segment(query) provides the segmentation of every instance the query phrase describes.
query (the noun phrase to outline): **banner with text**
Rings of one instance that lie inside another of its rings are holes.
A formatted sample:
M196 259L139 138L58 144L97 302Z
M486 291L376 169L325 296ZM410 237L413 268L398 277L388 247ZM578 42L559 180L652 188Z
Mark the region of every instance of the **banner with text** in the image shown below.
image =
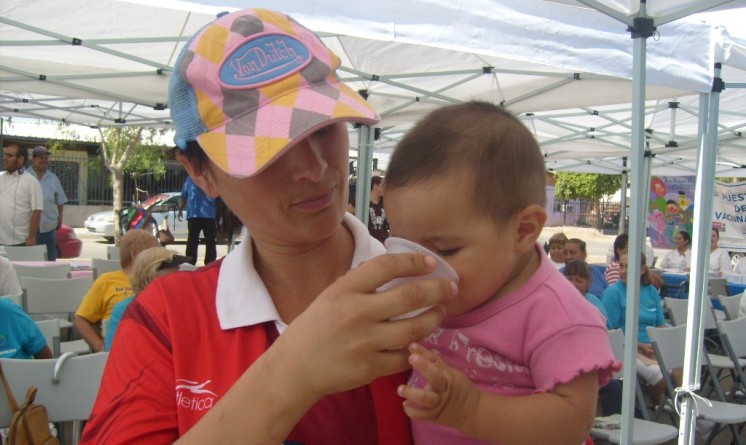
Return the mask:
M654 248L660 248L671 249L675 248L674 237L678 231L685 230L692 235L694 206L693 205L696 176L683 176L663 177L654 176L651 180L651 185L648 217L648 235Z
M746 239L744 233L746 230L746 182L728 184L715 182L715 197L713 205L714 214L713 217L713 227L717 228L720 232L720 246L736 243L743 244Z

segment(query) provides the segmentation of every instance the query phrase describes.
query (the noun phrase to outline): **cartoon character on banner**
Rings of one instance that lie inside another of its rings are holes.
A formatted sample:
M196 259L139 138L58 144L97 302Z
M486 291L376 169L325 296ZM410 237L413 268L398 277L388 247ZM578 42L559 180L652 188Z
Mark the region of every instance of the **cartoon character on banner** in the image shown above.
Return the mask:
M684 221L684 215L681 214L681 210L677 202L672 199L666 200L666 206L665 223L670 226L676 226L683 225Z
M667 226L664 220L664 214L657 208L652 210L652 211L648 218L648 235L650 238L652 245L658 247L668 246L671 239L667 236L666 231Z

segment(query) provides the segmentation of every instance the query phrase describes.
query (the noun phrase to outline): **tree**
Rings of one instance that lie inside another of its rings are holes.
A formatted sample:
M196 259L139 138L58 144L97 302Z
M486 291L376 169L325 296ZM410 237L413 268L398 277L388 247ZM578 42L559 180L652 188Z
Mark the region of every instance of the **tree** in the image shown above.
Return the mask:
M598 225L600 226L601 220L601 208L600 203L603 197L614 194L621 189L621 175L608 175L584 173L562 172L555 173L555 188L554 193L556 197L565 201L573 199L585 199L593 201L596 211Z
M137 185L137 179L141 174L146 172L155 174L159 178L165 174L165 165L162 152L159 147L154 141L157 136L163 133L163 130L147 129L140 127L132 127L124 126L120 127L98 128L101 139L101 152L105 167L111 172L115 220L114 218L116 244L119 244L120 234L116 228L120 227L119 215L122 208L123 198L123 182L125 173L128 173L134 177Z

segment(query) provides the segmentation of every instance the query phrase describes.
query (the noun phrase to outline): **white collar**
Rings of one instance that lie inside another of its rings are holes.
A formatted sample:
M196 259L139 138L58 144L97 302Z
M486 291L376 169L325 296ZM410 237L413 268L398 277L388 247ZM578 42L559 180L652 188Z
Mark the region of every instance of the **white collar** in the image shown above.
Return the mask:
M270 295L254 267L253 260L252 243L248 230L244 229L242 235L242 242L226 256L221 265L216 292L216 304L218 319L223 330L259 324L268 321L275 321L281 333L287 325L281 321ZM351 214L346 213L342 224L350 230L355 241L355 247L351 267L354 268L364 261L385 253L385 249L381 243L369 235L367 227Z

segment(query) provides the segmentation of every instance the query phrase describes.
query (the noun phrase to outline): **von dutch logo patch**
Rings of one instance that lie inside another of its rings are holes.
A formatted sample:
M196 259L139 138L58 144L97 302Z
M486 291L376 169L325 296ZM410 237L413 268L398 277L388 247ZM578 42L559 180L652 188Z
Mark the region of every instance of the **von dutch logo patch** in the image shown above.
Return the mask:
M312 59L312 55L306 46L298 40L288 35L276 34L266 34L259 36L253 36L230 54L223 62L220 68L220 80L223 87L233 89L256 88L268 83L272 83L296 73L305 67Z

